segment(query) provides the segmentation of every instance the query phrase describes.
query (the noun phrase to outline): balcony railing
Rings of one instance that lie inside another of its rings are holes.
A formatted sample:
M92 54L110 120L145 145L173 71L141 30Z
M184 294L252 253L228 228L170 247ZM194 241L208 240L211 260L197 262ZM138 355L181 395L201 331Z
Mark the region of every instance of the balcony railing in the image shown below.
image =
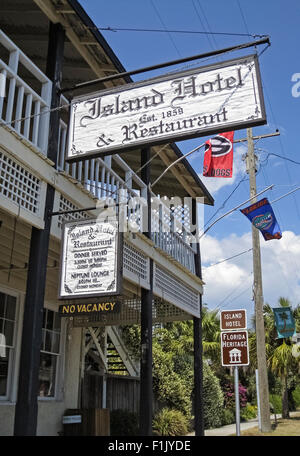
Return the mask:
M171 208L165 206L164 202L159 200L153 195L153 200L154 198L156 208L152 212L152 218L151 222L152 232L151 237L155 245L164 251L193 273L195 273L195 261L194 256L196 252L195 248L195 244L192 244L193 237L189 231L185 227L181 220L175 216Z
M60 126L59 159L59 169L70 175L75 181L79 182L98 199L111 199L118 203L120 202L120 194L123 200L127 201L130 197L145 196L146 187L143 181L138 177L118 154L110 156L106 156L104 160L97 158L74 163L70 165L65 162L66 146L66 136L67 126L65 122L61 121ZM170 215L170 211L161 200L159 214L152 210L152 218L151 222L152 232L151 237L155 245L167 253L192 272L195 273L194 250L187 241L191 235L174 215ZM142 207L129 204L127 208L127 220L132 222L131 228L137 231L142 231ZM114 163L121 169L125 177L123 180L113 169ZM62 99L61 104L66 105L68 100ZM152 195L156 200L156 195ZM135 189L132 188L135 183Z
M51 93L52 83L14 43L0 30L0 45L1 55L7 56L7 62L0 58L0 118L4 124L13 130L32 145L39 151L46 155L48 143L49 121L49 113L51 98ZM29 82L25 83L24 76Z
M52 83L16 45L0 30L0 56L5 56L6 60L0 58L0 119L0 123L14 132L23 140L46 156L48 143L51 96ZM105 200L109 198L118 203L122 200L129 201L134 197L141 196L146 197L146 186L139 176L133 171L119 155L107 156L103 159L96 158L70 164L65 161L67 141L67 129L68 115L65 108L61 110L57 166L59 170L78 183L100 200ZM152 212L152 239L155 245L163 250L192 272L195 273L194 256L194 251L187 240L188 232L184 227L178 228L178 223L181 227L181 220L175 216L169 216L163 220L160 215ZM142 231L142 210L139 214L135 207L128 206L126 216L127 220L134 221L134 230ZM63 96L60 103L66 107L70 103Z

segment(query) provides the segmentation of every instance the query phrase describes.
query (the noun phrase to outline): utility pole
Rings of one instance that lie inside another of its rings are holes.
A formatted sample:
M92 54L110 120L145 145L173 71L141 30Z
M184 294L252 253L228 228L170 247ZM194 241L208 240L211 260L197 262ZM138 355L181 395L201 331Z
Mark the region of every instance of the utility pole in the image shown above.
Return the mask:
M254 281L253 288L254 292L256 332L257 357L259 392L261 431L270 433L271 429L268 380L266 358L265 335L263 312L263 292L262 281L261 260L260 245L259 230L252 224L253 269ZM248 152L246 156L246 161L247 173L249 174L250 192L251 197L256 195L256 157L254 151L254 144L253 140L267 137L276 136L279 132L272 134L259 137L253 137L252 129L248 127L247 134ZM257 200L254 197L253 203Z

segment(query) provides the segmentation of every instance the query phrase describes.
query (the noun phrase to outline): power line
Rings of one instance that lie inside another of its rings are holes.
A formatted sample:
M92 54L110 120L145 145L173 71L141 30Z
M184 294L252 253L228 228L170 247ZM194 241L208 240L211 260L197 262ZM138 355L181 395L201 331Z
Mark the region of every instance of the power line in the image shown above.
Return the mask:
M200 23L204 31L204 32L201 33L205 33L207 37L207 40L212 49L214 49L214 47L212 43L211 38L209 33L207 33L205 26L199 13L196 7L195 0L192 0L192 3L197 16Z
M209 23L203 7L200 1L201 0L197 0L198 4L205 21L206 21L208 31L211 32L210 24ZM218 48L218 45L213 34L212 35L212 40L214 44L216 49Z
M154 10L156 13L160 21L164 28L166 33L168 33L170 39L179 56L180 57L181 57L181 53L179 51L178 46L177 48L176 44L171 35L171 32L168 30L167 30L166 26L163 21L159 12L155 5L153 0L150 0Z
M224 208L226 204L237 189L243 181L244 182L247 178L247 176L243 176L242 178L235 187L229 195L224 201L222 204L216 211L209 219L204 226L204 229L210 221L215 217L220 210Z
M269 36L266 34L253 34L243 33L223 32L201 31L193 30L189 30L167 29L153 29L135 28L131 28L113 27L107 26L109 27L86 27L93 30L104 31L117 32L121 31L122 32L135 32L158 33L167 33L190 34L197 34L212 35L235 36L246 37L259 38L263 38Z
M238 285L238 286L234 288L234 290L229 293L213 310L214 311L221 307L224 302L226 302L227 299L239 289L244 282L243 282ZM244 293L250 288L249 284L241 293L234 298L228 303L223 306L224 307L225 307L230 304ZM251 271L251 272L247 279L251 278L253 271Z
M256 148L256 150L260 150L267 153L267 157L264 160L264 161L269 159L267 158L270 156L275 156L284 160L286 160L295 164L300 165L300 162L298 162L294 160L289 158L275 153L269 152L265 150L260 148Z
M252 249L253 248L248 248L250 249L241 252L237 254L225 259L213 264L206 267L204 268L207 269L211 267L215 266L230 260L238 257L242 255L251 251Z
M247 25L246 20L241 7L240 2L241 1L237 0L238 5L242 19L246 30L249 35L250 35L249 30Z
M263 82L263 87L267 97L271 113L272 117L273 117L273 121L275 125L277 124L274 112L272 108L271 100L270 99L267 88ZM299 209L298 205L294 196L293 195L293 200L295 205L296 211L299 219L300 221L300 216ZM279 137L279 144L282 152L285 157L285 153L281 137ZM285 166L287 175L290 183L291 183L291 176L285 160Z

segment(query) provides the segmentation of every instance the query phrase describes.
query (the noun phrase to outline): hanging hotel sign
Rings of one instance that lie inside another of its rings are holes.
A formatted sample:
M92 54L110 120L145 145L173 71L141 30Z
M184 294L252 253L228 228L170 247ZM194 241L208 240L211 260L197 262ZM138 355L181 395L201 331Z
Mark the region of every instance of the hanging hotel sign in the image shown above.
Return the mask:
M119 295L121 291L122 263L121 255L122 251L121 240L118 228L118 220L113 220L89 219L87 220L68 222L63 225L59 299L78 299L77 303L81 303L80 299L89 298L89 303L98 302L99 298L114 295ZM85 309L87 313L93 311L99 311L90 306ZM81 314L84 310L82 306L80 311L76 306L76 312Z
M84 96L73 98L71 105L67 160L72 161L121 152L129 149L207 135L221 131L225 132L265 124L266 120L258 61L255 55L245 57L182 72L174 73L140 82L125 85Z

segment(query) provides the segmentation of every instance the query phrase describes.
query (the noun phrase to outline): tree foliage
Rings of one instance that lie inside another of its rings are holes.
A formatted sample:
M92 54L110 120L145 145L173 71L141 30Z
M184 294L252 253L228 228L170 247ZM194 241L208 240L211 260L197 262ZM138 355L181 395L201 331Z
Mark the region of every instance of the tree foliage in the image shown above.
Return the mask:
M214 427L218 427L222 425L223 417L223 412L224 396L218 378L214 374L212 370L205 361L203 364L203 389L204 411L204 425L205 429ZM195 403L195 408L197 405Z

